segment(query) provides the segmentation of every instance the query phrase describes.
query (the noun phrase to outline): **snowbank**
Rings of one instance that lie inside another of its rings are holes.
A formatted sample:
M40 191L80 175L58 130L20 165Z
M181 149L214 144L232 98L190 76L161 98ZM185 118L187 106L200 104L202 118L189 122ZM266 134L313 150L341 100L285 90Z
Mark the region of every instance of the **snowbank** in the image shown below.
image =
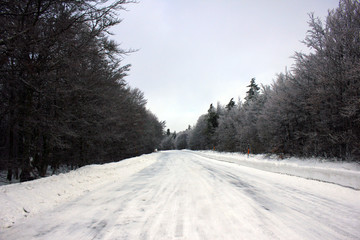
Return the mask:
M0 229L10 227L17 221L22 218L30 216L51 209L56 206L75 199L88 192L100 187L117 181L121 181L155 162L157 157L157 153L151 154L124 160L119 162L100 165L91 165L83 167L65 174L61 174L27 182L8 185L0 186Z
M212 159L236 163L244 166L277 173L285 174L316 180L332 183L360 190L360 166L358 163L338 162L328 162L324 160L312 158L313 159L307 159L291 158L282 160L265 156L266 155L252 155L248 158L246 154L232 153L223 153L211 151L196 151L195 154Z

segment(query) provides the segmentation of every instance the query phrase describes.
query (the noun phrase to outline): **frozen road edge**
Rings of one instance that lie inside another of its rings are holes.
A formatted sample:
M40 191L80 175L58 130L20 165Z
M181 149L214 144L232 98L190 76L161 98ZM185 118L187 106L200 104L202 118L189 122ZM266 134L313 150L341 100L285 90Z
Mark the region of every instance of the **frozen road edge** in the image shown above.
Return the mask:
M328 166L322 164L315 166L311 164L306 165L306 161L296 160L292 162L288 161L280 161L267 159L262 155L254 155L249 158L244 154L229 154L210 151L195 151L194 154L211 159L235 163L244 166L266 171L290 175L308 179L321 181L336 184L342 186L351 188L356 190L360 190L360 171L341 168L341 163Z

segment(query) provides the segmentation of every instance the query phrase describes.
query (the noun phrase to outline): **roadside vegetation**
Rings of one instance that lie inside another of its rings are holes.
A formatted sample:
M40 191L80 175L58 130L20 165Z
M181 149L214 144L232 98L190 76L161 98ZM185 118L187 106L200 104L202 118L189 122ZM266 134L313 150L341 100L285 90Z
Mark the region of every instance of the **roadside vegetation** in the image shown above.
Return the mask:
M248 149L253 153L271 153L303 157L312 156L330 158L336 158L349 161L358 161L360 157L360 5L358 1L352 0L341 0L338 8L330 11L324 22L313 14L309 15L309 29L303 43L310 49L308 54L296 52L293 57L295 62L290 71L278 74L273 83L269 86L258 85L255 78L251 79L245 100L236 102L232 99L225 106L219 103L215 107L212 103L207 112L199 117L197 122L193 127L176 134L169 132L162 142L162 149L181 149L185 148L198 150L211 149L222 151L247 153Z

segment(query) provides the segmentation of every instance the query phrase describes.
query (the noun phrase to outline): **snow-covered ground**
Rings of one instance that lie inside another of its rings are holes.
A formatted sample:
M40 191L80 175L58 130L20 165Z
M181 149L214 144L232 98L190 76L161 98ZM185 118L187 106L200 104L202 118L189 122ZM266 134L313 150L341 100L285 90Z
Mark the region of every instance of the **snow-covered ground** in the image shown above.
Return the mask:
M358 239L360 235L360 191L338 185L282 174L265 171L245 166L247 161L262 162L263 166L285 164L286 161L267 160L252 156L246 161L245 156L210 152L168 151L155 153L110 164L87 166L71 172L30 182L9 185L0 187L0 239ZM348 170L356 173L359 169L354 165L343 166L308 162L308 164L298 163L295 169L300 172L313 168L323 168L327 170ZM260 168L258 163L255 167Z
M236 163L241 165L271 172L285 174L316 180L332 183L360 190L360 164L355 162L350 162L332 161L325 159L313 158L301 159L293 157L291 158L280 159L275 156L259 155L251 155L236 153L223 153L211 151L197 151L196 153L199 155L218 160Z
M113 182L120 182L128 177L154 163L157 159L157 155L144 155L144 156L128 159L120 162L101 165L91 165L83 167L65 174L54 175L49 177L27 182L8 185L0 186L0 228L8 228L21 219L28 218L39 213L48 211L59 205L76 200L78 197L107 185Z

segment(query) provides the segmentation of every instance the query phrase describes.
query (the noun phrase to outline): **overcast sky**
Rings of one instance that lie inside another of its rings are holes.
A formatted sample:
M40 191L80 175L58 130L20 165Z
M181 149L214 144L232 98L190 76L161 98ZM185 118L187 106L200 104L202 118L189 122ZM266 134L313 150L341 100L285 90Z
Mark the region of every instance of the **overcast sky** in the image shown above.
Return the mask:
M131 71L125 80L133 87L137 87L145 93L145 97L148 101L147 107L161 120L166 120L166 128L178 132L186 129L188 125L194 125L200 115L206 113L211 103L227 104L231 98L243 100L251 78L255 77L258 84L271 84L277 73L284 72L286 66L290 69L294 61L291 57L295 51L307 52L306 48L300 41L304 39L309 28L307 22L309 20L308 13L312 12L323 19L327 16L328 10L338 7L338 0L176 0L140 0L138 4L131 4L127 6L128 11L119 13L124 22L112 29L116 41L125 49L139 49L125 58L123 64L132 63Z

